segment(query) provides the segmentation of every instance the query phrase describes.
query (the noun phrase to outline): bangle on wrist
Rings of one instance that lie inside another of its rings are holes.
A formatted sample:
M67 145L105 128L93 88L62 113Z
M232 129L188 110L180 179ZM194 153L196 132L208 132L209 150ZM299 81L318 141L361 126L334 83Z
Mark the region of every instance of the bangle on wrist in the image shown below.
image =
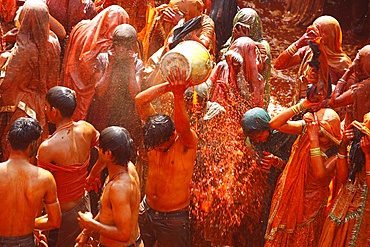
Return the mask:
M370 171L366 171L366 176L370 176Z
M315 148L311 148L310 151L310 156L321 156L321 151L319 147Z
M305 108L303 102L303 101L289 108L296 114L297 114L302 111L306 109Z
M337 153L337 157L340 159L346 159L347 157L347 155L342 155L344 154Z
M343 79L341 77L338 81L338 83L340 83L344 85L348 84L346 83L348 82Z
M296 43L294 43L290 45L286 50L289 55L292 56L298 51L298 49L296 45Z

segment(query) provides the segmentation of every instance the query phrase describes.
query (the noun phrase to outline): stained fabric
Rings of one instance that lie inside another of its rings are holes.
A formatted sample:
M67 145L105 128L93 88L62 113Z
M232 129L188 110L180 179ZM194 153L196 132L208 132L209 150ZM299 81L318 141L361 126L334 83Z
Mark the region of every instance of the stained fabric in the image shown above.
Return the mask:
M112 44L112 35L115 28L120 24L124 24L129 22L129 17L126 11L121 7L116 5L112 5L101 12L95 17L92 20L79 22L73 29L70 36L63 63L63 76L61 84L76 91L77 105L73 118L76 121L80 120L85 118L95 93L94 87L96 80L94 70L96 58L99 53L107 51Z
M41 1L36 0L34 1L27 1L24 5L21 15L21 25L17 37L15 46L12 50L11 55L8 61L3 82L0 86L1 106L18 106L19 101L23 102L36 113L36 117L42 126L47 136L47 130L46 117L44 111L44 104L46 92L58 83L59 77L60 51L60 47L58 39L49 29L49 15L47 5ZM2 123L6 133L12 122L19 117L28 115L22 110L17 108L8 119L7 123ZM3 135L3 146L5 143L5 135ZM3 118L6 113L2 113L2 120Z
M341 27L338 21L334 17L330 16L321 16L314 21L312 25L307 28L307 31L313 30L317 36L321 38L321 42L324 46L325 52L327 55L328 64L334 71L338 71L342 75L344 70L348 68L351 62L350 58L345 53L342 48L342 32Z
M97 13L92 0L47 0L46 2L49 8L50 14L63 25L67 33L70 33L73 27L79 22L84 19L89 19L94 17Z
M320 61L320 67L319 76L322 80L321 84L323 85L329 82L329 77L331 83L336 84L339 79L349 67L351 63L351 59L346 55L342 49L342 33L341 28L337 20L330 16L322 16L317 18L313 24L307 28L307 32L313 30L317 37L315 42L319 44L319 48L321 52L319 59ZM305 77L309 77L310 67L308 63L313 57L313 51L309 47L307 50L298 50L301 53L302 59L297 76L297 83L295 87L295 102L302 98L306 97L307 81L301 79Z
M82 164L75 164L64 166L57 165L47 162L38 159L38 166L47 170L52 173L56 181L58 198L60 203L64 203L75 200L79 198L84 195L84 190L86 183L85 183L88 172L87 169L89 165L90 161L90 157Z
M355 135L352 141L349 155L350 167L351 165L349 177L346 183L345 183L336 197L332 208L329 213L325 221L319 243L318 247L334 246L332 247L351 246L366 246L368 242L368 235L370 228L370 207L369 209L370 198L368 195L368 187L366 181L366 177L365 156L360 146L360 140L365 135L358 130L354 129ZM365 118L363 122L367 122Z
M1 9L0 13L1 13L0 15L6 23L9 23L13 21L16 14L17 9L16 0L0 0L0 9Z
M245 37L241 37L234 41L229 51L233 57L238 57L237 53L242 58L238 58L235 60L239 60L240 70L233 64L223 61L219 62L213 70L209 78L212 81L213 85L211 100L219 103L222 105L229 101L239 102L242 99L235 99L241 97L247 104L256 106L263 107L263 102L256 102L252 96L255 97L263 98L263 88L265 83L261 73L263 70L265 64L263 62L264 57L262 52L252 39ZM254 95L255 87L262 88L262 92L257 92L262 95Z
M264 63L260 72L264 78L265 84L265 103L264 108L267 109L268 103L270 100L270 84L269 82L271 74L271 64L272 58L270 46L268 42L264 39L263 34L263 29L261 20L258 14L254 9L250 8L243 8L238 11L233 20L233 28L240 24L241 25L246 26L249 30L249 37L254 41L255 41L260 51L260 55L263 57L260 61ZM235 39L232 35L225 44L223 44L219 53L219 59L225 59L224 55L230 48Z
M212 3L209 15L215 24L216 44L216 52L218 53L221 47L228 39L232 35L233 21L235 15L236 15L238 7L238 0L213 0Z
M204 4L202 0L171 0L168 5L174 9L174 10L178 10L182 12L187 20L195 17L203 13L204 9Z
M308 135L305 129L295 142L292 149L292 153L286 166L279 180L273 196L268 224L265 236L266 240L265 246L317 246L321 231L324 219L325 208L329 194L329 185L331 178L329 177L319 180L314 177L310 165L310 143ZM341 139L340 125L340 121L339 117L335 111L331 109L322 109L317 112L317 117L321 126L329 133L337 139ZM328 157L322 156L324 160Z

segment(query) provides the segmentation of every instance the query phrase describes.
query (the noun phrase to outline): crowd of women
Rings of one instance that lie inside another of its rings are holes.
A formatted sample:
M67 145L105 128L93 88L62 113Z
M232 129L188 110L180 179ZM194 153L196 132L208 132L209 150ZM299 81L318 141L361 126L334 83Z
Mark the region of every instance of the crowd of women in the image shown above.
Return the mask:
M325 14L313 20L299 39L292 43L276 58L271 57L270 43L264 38L261 18L253 8L239 8L236 0L204 1L200 0L136 1L129 3L110 1L63 1L63 6L52 1L26 0L7 5L1 14L1 42L0 112L1 160L7 160L10 147L5 136L12 123L20 117L36 118L42 126L44 139L55 130L45 115L45 97L50 88L59 85L72 89L76 94L77 106L72 117L74 121L85 120L100 131L109 126L122 126L129 131L134 142L136 167L139 174L143 197L148 166L143 143L142 124L135 107L135 97L146 89L162 84L166 80L161 63L164 57L181 44L186 55L186 45L196 41L209 57L205 79L193 83L184 93L192 128L198 136L198 146L191 185L190 215L192 246L367 246L370 232L370 208L367 183L370 179L370 66L370 45L363 46L352 61L342 47L342 30L338 20ZM270 101L270 79L272 67L276 70L287 70L298 68L290 107L273 114L267 112ZM173 93L165 93L153 102L156 111L173 116ZM191 66L197 57L189 55L187 77L192 80Z

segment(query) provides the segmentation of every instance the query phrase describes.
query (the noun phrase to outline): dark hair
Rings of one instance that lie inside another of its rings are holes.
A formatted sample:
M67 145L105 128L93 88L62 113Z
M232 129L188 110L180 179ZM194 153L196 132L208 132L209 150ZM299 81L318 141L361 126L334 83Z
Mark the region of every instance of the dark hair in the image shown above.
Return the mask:
M127 164L132 156L134 151L133 146L133 141L129 133L125 128L116 126L111 126L104 129L101 133L99 143L99 147L105 152L110 149L114 158L114 162L118 165L122 165L123 166Z
M50 106L55 108L59 110L62 116L67 118L72 117L74 111L76 107L76 101L75 92L72 90L66 87L60 86L55 86L48 91L46 95L46 99L50 105Z
M31 143L37 141L40 137L42 132L42 128L38 121L32 118L20 117L22 118L19 118L13 122L7 135L7 139L10 143L12 149L15 150L20 150L25 151Z
M162 114L156 114L151 116L147 119L147 120L143 128L144 138L144 145L147 150L148 150L155 147L160 145L169 140L171 136L174 132L175 131L175 127L174 123L170 117L166 115Z

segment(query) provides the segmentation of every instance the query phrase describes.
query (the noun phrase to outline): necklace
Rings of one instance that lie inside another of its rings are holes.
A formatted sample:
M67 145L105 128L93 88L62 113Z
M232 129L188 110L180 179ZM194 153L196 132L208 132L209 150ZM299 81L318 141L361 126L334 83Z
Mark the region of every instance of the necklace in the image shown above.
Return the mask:
M108 183L114 180L115 178L121 174L125 173L127 171L121 171L123 172L119 172L113 175L112 178L109 179Z

